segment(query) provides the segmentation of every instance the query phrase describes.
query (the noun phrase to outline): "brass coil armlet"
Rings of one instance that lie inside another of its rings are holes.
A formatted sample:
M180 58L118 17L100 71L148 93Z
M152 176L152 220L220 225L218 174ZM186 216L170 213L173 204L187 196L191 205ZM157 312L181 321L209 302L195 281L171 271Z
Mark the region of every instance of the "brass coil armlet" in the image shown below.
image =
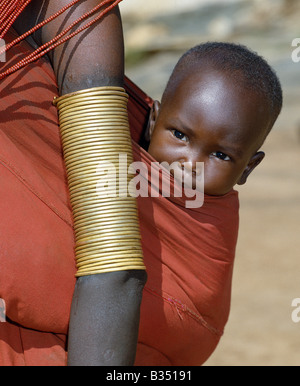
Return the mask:
M121 183L119 175L119 153L126 153L129 164L133 162L132 146L128 120L127 106L128 96L123 88L113 87L100 87L80 91L55 98L53 103L58 108L60 129L74 221L76 244L75 249L77 265L77 277L116 271L133 270L145 270L143 256L136 198L127 194L119 196L113 194L109 195L109 188L104 197L98 188L100 166L108 163L115 167L115 181L107 181L116 184L115 188L119 187ZM127 172L126 182L128 187L129 177Z

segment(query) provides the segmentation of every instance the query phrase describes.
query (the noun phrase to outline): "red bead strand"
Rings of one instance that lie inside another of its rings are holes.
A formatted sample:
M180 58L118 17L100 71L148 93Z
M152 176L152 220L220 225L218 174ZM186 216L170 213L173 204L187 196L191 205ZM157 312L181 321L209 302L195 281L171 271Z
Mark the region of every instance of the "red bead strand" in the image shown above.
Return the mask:
M4 53L6 50L6 52L15 45L21 41L25 39L32 34L42 27L50 22L59 16L63 13L68 9L77 3L82 0L73 0L73 1L64 7L59 11L42 22L38 24L34 27L22 35L20 36L10 43L6 45L6 47L1 50L0 51L0 55Z
M87 12L75 21L58 35L40 47L32 53L20 61L16 64L0 74L0 80L7 76L40 58L51 50L64 43L94 24L103 17L123 0L105 0L93 8L91 11ZM0 24L2 19L5 26L5 28L0 29L1 36L5 36L5 34L23 10L32 0L19 1L17 0L7 1L6 7L3 5L2 13L0 7ZM34 27L32 29L16 39L0 51L0 55L22 40L57 17L69 8L79 2L81 0L74 0L64 7L58 12ZM79 23L83 21L108 3L113 3L106 8L97 16L86 24L66 36L65 35ZM8 10L12 12L10 15L7 14Z
M7 19L1 23L1 19L0 22L1 28L0 35L0 39L2 39L5 35L6 33L13 24L17 18L25 8L31 1L32 0L28 0L24 2L19 2L19 4L16 4L13 10ZM9 8L12 9L13 7Z

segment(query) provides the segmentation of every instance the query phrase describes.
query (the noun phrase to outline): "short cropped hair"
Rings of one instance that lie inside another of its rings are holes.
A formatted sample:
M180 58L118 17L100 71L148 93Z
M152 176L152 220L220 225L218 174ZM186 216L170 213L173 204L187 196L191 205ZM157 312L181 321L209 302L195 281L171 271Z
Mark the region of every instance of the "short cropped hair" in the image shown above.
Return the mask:
M208 42L192 48L182 56L175 67L162 97L162 104L167 95L176 85L183 75L190 69L200 68L204 65L209 65L211 68L222 71L232 75L234 79L245 87L263 96L269 105L272 116L272 124L269 129L270 131L282 108L283 98L281 84L275 72L263 57L260 56L255 52L242 45L232 43L216 42Z

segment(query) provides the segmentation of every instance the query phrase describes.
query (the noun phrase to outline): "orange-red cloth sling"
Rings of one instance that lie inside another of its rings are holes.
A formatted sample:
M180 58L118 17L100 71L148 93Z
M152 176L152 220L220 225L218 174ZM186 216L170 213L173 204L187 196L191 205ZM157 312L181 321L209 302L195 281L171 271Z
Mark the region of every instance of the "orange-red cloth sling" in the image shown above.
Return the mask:
M6 303L6 323L0 323L0 365L66 365L66 344L70 307L75 281L74 241L72 223L72 218L60 141L57 112L52 103L53 96L57 94L56 80L50 64L43 58L1 81L0 124L0 296ZM143 297L136 365L202 365L218 344L229 315L233 264L238 230L238 195L233 191L222 197L205 196L204 207L197 209L186 209L182 200L170 198L138 198L142 239L148 278ZM126 88L130 95L129 112L135 160L141 160L150 166L153 159L136 143L140 137L152 100L127 79ZM30 51L31 47L25 42L20 42L8 55L8 66ZM5 39L13 39L12 31Z

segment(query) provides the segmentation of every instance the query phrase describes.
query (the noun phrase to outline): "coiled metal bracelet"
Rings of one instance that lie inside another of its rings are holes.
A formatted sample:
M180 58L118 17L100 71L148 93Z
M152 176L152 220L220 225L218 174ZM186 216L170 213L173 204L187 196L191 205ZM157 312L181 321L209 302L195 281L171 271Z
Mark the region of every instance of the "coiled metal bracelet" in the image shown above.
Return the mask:
M145 270L143 256L136 198L127 194L119 196L114 194L121 185L119 174L119 153L126 153L128 162L133 163L132 147L127 110L128 96L123 88L115 87L99 87L85 90L55 98L53 103L58 107L62 144L67 173L71 204L73 212L76 243L75 250L77 266L77 277L123 270ZM113 176L108 174L106 179L109 186L115 185L111 193L108 186L105 191L106 195L102 195L98 188L99 178L99 169L106 164L112 165L116 172ZM127 172L126 181L128 188L129 176Z

